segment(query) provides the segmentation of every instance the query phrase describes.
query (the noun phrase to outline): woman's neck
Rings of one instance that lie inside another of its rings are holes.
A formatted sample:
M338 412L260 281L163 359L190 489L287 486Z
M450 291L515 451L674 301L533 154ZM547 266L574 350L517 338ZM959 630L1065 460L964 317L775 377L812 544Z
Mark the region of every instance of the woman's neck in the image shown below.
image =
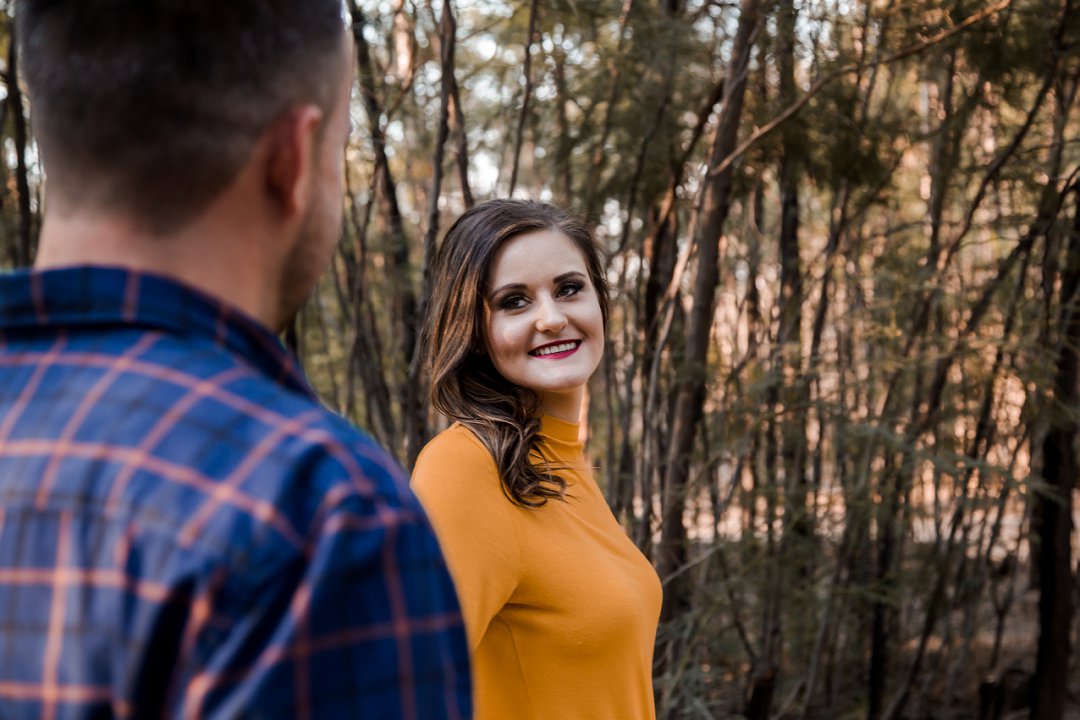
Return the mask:
M570 423L578 424L580 420L581 409L584 395L584 386L569 391L561 392L539 392L540 408L542 413Z

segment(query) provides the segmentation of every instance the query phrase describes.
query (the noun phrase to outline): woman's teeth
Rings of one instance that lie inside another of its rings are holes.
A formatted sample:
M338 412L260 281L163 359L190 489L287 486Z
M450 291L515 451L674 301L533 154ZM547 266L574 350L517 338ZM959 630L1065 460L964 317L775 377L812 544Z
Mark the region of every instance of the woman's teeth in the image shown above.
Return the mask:
M543 356L565 352L575 349L578 343L574 342L567 342L554 345L546 346L531 352L535 356Z

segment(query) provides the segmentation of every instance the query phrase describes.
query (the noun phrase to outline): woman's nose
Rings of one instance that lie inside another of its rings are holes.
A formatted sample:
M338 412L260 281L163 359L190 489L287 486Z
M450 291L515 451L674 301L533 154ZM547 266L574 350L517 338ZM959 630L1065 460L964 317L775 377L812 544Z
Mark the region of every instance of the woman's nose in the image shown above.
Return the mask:
M537 302L537 310L536 327L538 331L547 333L561 331L567 324L567 319L563 311L554 298L547 298Z

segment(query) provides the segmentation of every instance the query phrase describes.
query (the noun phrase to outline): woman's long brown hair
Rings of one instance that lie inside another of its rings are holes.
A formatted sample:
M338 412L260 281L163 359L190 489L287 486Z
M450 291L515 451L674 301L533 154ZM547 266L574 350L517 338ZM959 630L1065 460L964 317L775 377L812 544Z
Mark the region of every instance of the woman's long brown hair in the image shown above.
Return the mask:
M479 204L462 215L449 229L433 262L433 287L424 324L422 342L432 381L432 406L470 429L493 455L506 494L517 505L534 508L565 496L566 484L540 447L539 400L534 392L509 382L496 370L484 348L484 299L491 262L496 250L509 239L530 232L553 230L562 233L581 250L600 306L606 329L608 313L608 289L600 253L585 223L552 205L528 201L504 199Z

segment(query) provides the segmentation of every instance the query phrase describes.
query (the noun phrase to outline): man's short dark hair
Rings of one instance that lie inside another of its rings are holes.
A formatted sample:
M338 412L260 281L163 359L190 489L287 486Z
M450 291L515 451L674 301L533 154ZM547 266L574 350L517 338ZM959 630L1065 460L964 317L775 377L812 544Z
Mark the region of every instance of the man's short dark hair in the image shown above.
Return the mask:
M16 18L24 75L29 91L33 123L52 187L69 203L124 211L152 230L167 233L200 211L236 177L262 132L290 106L313 102L329 113L339 84L344 21L340 0L18 0Z

